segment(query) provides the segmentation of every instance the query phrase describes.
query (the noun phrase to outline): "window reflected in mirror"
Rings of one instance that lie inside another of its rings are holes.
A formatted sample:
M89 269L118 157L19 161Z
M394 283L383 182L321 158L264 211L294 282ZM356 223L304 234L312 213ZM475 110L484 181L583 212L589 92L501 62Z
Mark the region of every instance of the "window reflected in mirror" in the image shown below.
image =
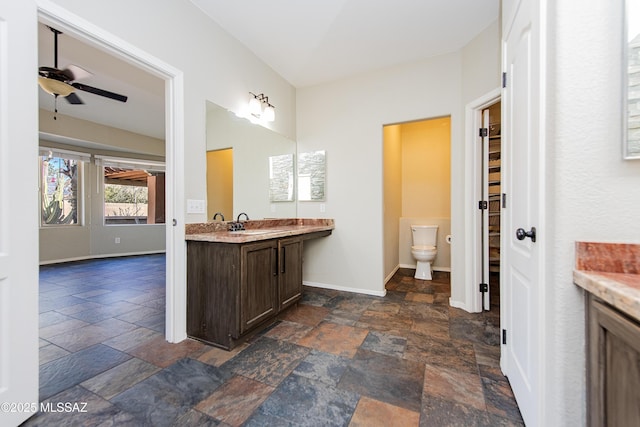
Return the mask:
M628 159L640 159L640 1L636 0L627 0L626 5L626 33L625 38L627 62L626 75L627 84L625 89L626 93L625 99L626 103L625 108L627 112L626 118L625 141L624 157Z
M294 158L293 154L284 154L286 155L270 156L269 159L269 197L271 202L293 201L294 197Z
M298 156L297 182L298 190L298 201L325 201L325 161L326 163L325 151L313 151L315 152L300 153Z

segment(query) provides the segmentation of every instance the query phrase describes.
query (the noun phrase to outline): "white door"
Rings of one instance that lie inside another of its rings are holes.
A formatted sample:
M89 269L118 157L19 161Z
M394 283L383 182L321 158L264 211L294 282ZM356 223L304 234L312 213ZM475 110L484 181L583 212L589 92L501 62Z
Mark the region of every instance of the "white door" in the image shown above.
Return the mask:
M31 1L0 0L0 406L0 426L13 426L19 424L37 411L38 397L38 180L37 150L38 138L36 74L37 70L36 15L35 3Z
M541 241L545 238L542 223L541 180L544 176L541 161L542 138L543 134L540 130L542 123L541 61L542 57L540 38L540 0L503 1L503 70L506 74L506 86L503 91L503 138L504 178L503 191L506 195L506 206L503 210L501 277L504 288L502 367L509 380L526 425L540 425L540 365L542 358L540 352L542 342L540 335L542 278L541 269Z

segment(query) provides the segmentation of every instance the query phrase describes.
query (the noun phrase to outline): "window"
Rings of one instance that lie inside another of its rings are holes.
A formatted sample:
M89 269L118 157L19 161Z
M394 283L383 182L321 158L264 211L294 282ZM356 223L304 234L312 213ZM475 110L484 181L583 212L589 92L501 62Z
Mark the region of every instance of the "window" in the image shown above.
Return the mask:
M80 224L81 190L80 172L82 163L90 160L89 155L70 151L41 148L40 157L40 172L41 226L60 225L76 225Z
M156 224L165 222L164 207L165 181L164 167L163 163L141 161L130 159L104 158L96 155L97 163L102 166L104 182L104 221L106 225L139 224Z

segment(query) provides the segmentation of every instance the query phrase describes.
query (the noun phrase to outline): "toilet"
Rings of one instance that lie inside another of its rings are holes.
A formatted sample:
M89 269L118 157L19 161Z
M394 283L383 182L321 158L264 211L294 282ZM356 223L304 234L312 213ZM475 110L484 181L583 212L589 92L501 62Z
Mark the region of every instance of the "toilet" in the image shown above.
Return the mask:
M432 276L431 265L437 255L436 242L438 226L434 225L411 225L413 243L411 249L412 256L416 259L417 264L414 278L425 280L432 280Z

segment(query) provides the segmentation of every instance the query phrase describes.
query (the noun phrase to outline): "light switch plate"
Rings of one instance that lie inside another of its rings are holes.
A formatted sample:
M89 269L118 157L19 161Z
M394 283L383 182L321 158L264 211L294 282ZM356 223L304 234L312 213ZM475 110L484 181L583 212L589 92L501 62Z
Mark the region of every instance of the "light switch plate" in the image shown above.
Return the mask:
M187 199L187 213L193 214L204 213L205 213L205 201L203 200L191 199Z

